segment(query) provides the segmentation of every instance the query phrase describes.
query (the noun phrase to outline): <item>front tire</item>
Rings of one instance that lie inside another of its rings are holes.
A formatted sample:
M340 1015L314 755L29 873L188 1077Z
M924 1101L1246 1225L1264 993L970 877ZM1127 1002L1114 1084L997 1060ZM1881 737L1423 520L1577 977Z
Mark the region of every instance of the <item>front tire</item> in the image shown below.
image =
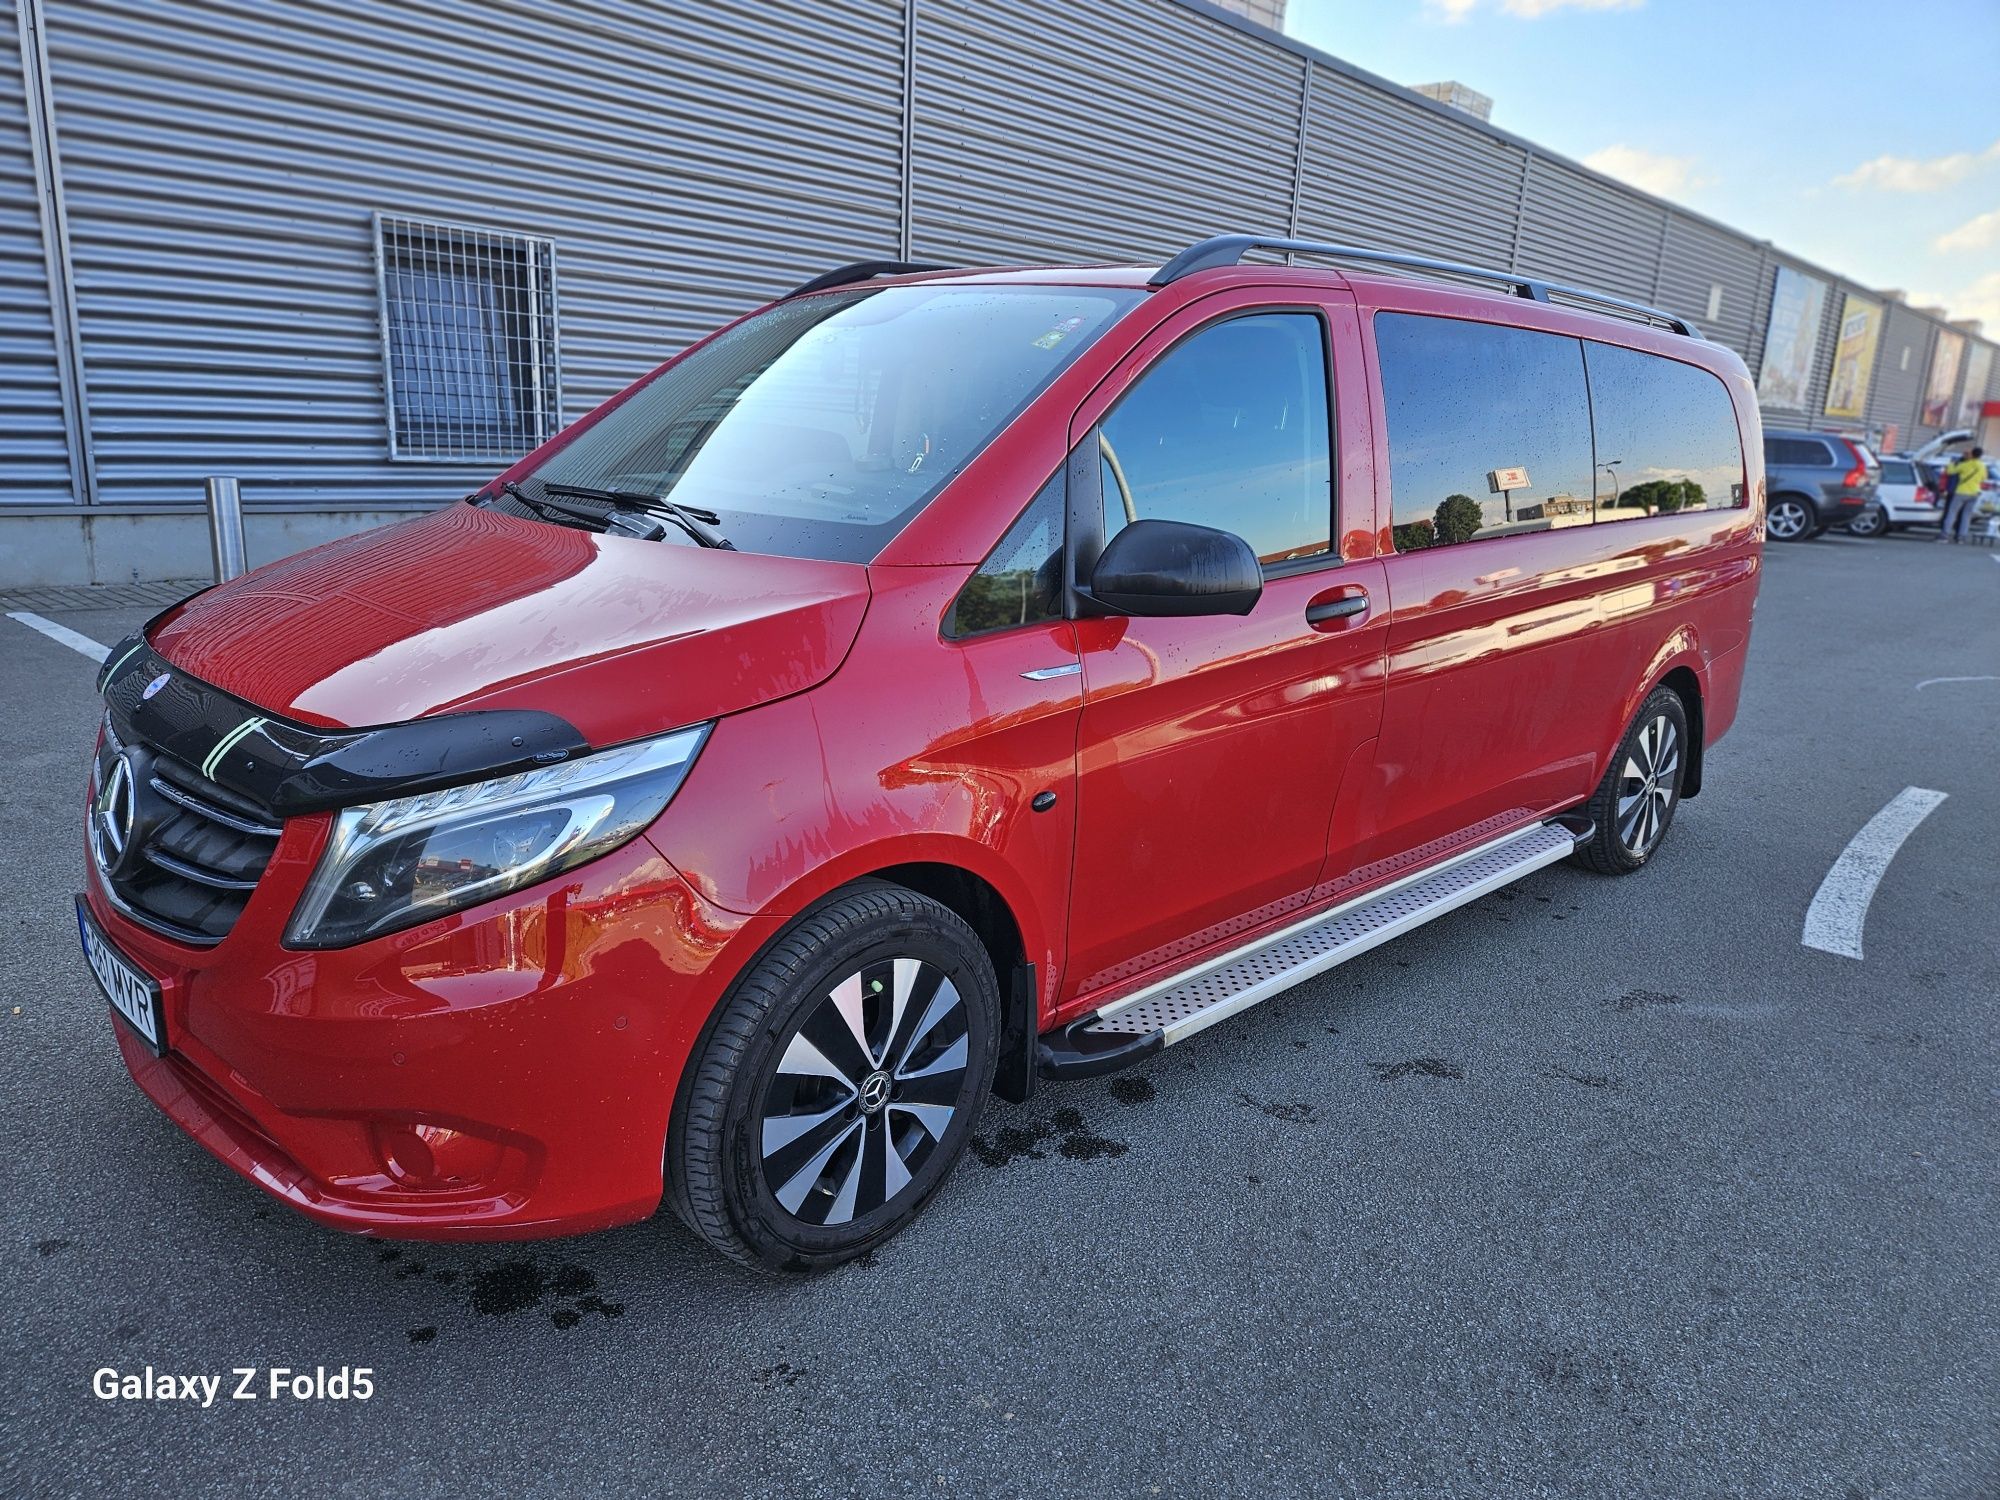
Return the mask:
M1596 827L1591 839L1576 849L1576 861L1602 874L1625 875L1644 867L1663 842L1678 806L1687 759L1689 734L1687 712L1678 692L1662 686L1648 696L1629 727L1586 810Z
M1782 495L1769 500L1766 515L1766 534L1768 540L1776 542L1796 542L1809 539L1814 533L1819 521L1809 502L1798 496Z
M738 982L691 1067L668 1145L668 1177L674 1209L708 1243L742 1264L772 1271L808 1271L837 1265L880 1245L913 1219L948 1177L992 1088L1001 1013L998 985L988 955L973 931L948 908L898 886L870 881L825 901L784 933Z

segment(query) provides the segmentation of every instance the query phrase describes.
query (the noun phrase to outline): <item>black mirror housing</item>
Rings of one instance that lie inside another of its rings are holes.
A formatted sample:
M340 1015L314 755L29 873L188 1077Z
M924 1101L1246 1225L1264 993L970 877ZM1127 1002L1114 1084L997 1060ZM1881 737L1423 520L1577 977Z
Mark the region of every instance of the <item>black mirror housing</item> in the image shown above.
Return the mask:
M1097 559L1088 587L1077 592L1111 612L1132 616L1248 615L1262 596L1262 567L1246 540L1232 533L1189 523L1144 518L1128 524L1113 537Z

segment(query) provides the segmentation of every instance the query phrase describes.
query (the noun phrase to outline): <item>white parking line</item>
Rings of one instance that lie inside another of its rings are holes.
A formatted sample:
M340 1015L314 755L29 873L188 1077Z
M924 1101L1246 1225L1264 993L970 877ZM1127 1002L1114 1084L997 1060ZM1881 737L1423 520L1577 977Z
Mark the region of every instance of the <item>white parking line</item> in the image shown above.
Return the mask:
M1874 891L1903 842L1948 794L1909 786L1888 802L1851 840L1822 881L1805 915L1802 945L1854 959L1862 959L1862 932Z
M101 664L108 657L109 648L73 630L31 612L8 612L7 617L23 624L49 638L80 653Z
M1956 676L1927 679L1916 684L1916 690L1921 690L1932 685L1958 683L2000 682L2000 676L1986 675L1982 676Z

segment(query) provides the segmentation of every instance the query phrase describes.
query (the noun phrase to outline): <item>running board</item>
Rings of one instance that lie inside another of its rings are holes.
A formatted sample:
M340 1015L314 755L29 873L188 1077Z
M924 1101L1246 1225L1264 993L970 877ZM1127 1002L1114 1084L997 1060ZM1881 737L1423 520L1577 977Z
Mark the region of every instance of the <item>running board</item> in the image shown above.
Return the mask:
M1195 1034L1304 981L1564 858L1593 835L1593 825L1578 815L1569 815L1514 831L1139 990L1039 1039L1037 1067L1043 1077L1074 1078L1109 1073Z

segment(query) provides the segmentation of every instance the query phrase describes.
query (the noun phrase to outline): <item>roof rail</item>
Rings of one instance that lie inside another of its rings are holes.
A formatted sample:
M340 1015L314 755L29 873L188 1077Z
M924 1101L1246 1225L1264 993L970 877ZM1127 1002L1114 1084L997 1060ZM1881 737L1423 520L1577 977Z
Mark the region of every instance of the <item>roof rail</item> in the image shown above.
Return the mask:
M1149 285L1162 286L1199 271L1238 264L1246 252L1260 250L1313 255L1501 285L1518 297L1551 304L1553 298L1618 312L1695 339L1703 337L1692 322L1663 310L1620 297L1525 276L1518 273L1475 267L1420 256L1286 238L1239 234L1216 236L1197 243L1178 253L1149 278Z
M866 260L841 265L794 288L779 300L784 300L837 287L865 281L881 276L946 270L951 268L940 264L885 260Z

